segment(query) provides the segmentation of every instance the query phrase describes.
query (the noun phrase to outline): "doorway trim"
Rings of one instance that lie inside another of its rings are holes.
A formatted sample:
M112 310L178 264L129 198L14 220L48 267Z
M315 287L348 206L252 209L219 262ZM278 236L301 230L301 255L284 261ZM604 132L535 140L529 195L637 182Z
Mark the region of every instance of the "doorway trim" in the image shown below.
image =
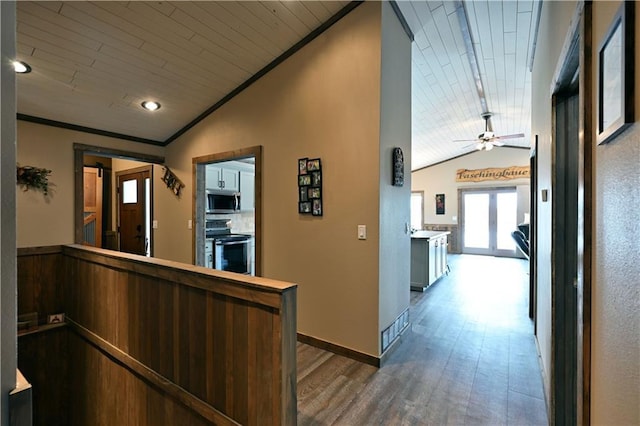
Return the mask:
M593 192L593 126L594 122L593 91L592 6L591 2L578 2L552 81L551 91L552 115L552 145L556 145L556 96L572 81L578 85L578 97L577 212L577 250L575 286L576 290L576 354L576 401L574 401L576 424L590 424L591 317L592 262ZM562 375L563 380L573 379L564 371L557 371L556 361L552 355L551 366L551 389L549 413L550 423L558 423L558 412L566 408L556 406L556 392L562 389L556 389L554 375ZM552 311L552 354L561 354L563 350L563 343L557 339L558 326L562 326L554 316L561 307ZM556 185L558 167L555 156L552 160L552 185ZM553 230L557 229L557 217L554 212L552 219ZM552 264L552 287L556 279L554 269ZM557 249L554 234L552 242L552 251ZM552 262L557 262L557 256L552 254Z
M77 244L82 244L83 238L83 198L84 193L83 182L83 177L84 157L86 154L107 157L127 159L161 165L165 163L165 157L103 147L87 145L78 143L73 143L74 155L74 242Z
M254 194L255 200L255 211L254 215L255 225L255 276L262 276L262 166L263 162L262 153L262 145L250 147L206 155L192 158L192 204L192 245L192 264L196 264L196 244L198 244L198 236L196 232L200 224L204 227L204 209L198 209L197 189L203 186L205 177L203 173L197 174L198 168L210 163L242 159L251 157L255 158L254 182L255 182ZM203 180L200 183L197 179Z

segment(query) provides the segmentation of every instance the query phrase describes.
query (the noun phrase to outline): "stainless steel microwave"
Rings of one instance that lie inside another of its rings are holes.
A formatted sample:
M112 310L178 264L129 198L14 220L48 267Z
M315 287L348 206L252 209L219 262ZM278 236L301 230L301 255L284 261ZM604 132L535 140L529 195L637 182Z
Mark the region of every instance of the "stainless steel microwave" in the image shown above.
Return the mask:
M206 192L206 213L218 214L223 213L235 213L240 211L240 194L233 191L217 190L209 189Z

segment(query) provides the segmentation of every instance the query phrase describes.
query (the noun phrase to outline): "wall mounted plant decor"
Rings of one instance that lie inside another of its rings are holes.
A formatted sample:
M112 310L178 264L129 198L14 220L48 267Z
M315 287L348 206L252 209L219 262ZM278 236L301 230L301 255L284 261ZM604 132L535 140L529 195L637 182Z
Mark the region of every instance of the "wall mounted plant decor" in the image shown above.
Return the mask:
M314 216L323 216L322 195L322 179L321 162L319 158L314 159L302 158L298 160L298 187L299 197L298 210L299 214L311 214Z
M16 178L16 183L25 191L31 190L40 191L46 196L50 195L50 187L54 185L47 180L52 171L44 168L40 168L32 166L20 166L18 163L17 167Z
M167 166L163 166L164 174L162 180L167 186L167 188L171 189L174 194L178 197L180 197L181 191L185 186Z

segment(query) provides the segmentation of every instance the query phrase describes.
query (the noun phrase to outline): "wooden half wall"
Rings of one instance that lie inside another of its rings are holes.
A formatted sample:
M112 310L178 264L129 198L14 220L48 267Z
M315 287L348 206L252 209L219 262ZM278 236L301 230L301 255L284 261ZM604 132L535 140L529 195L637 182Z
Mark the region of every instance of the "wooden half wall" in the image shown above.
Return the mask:
M18 255L19 299L28 298L20 306L52 309L67 314L66 336L56 329L58 337L43 330L41 338L31 333L19 338L19 357L32 358L36 365L47 350L36 342L58 348L50 353L67 361L54 360L66 376L52 370L50 377L68 392L69 401L58 401L58 408L69 409L66 420L69 425L106 424L277 424L290 425L296 423L296 286L288 283L217 271L174 262L73 245L59 247L57 276L29 270L52 259L51 248L39 255L37 250L24 250ZM38 370L47 366L28 365L25 374L34 384L34 423L46 424L46 414L39 412L37 387L51 390L52 386ZM62 305L38 300L37 293L48 299L63 299ZM28 377L30 372L37 380Z

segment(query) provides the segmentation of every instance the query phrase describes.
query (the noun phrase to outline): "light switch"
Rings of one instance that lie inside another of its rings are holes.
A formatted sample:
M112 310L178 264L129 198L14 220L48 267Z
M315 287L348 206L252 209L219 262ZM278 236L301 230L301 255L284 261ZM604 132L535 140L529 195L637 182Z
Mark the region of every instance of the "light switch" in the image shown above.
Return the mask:
M361 240L366 240L366 225L358 225L358 239Z
M157 229L158 227L158 222L157 220L153 220L152 223L152 227L153 229Z
M192 229L192 220L188 220L188 229Z
M457 215L453 215L452 217L452 221L453 223L457 223Z

